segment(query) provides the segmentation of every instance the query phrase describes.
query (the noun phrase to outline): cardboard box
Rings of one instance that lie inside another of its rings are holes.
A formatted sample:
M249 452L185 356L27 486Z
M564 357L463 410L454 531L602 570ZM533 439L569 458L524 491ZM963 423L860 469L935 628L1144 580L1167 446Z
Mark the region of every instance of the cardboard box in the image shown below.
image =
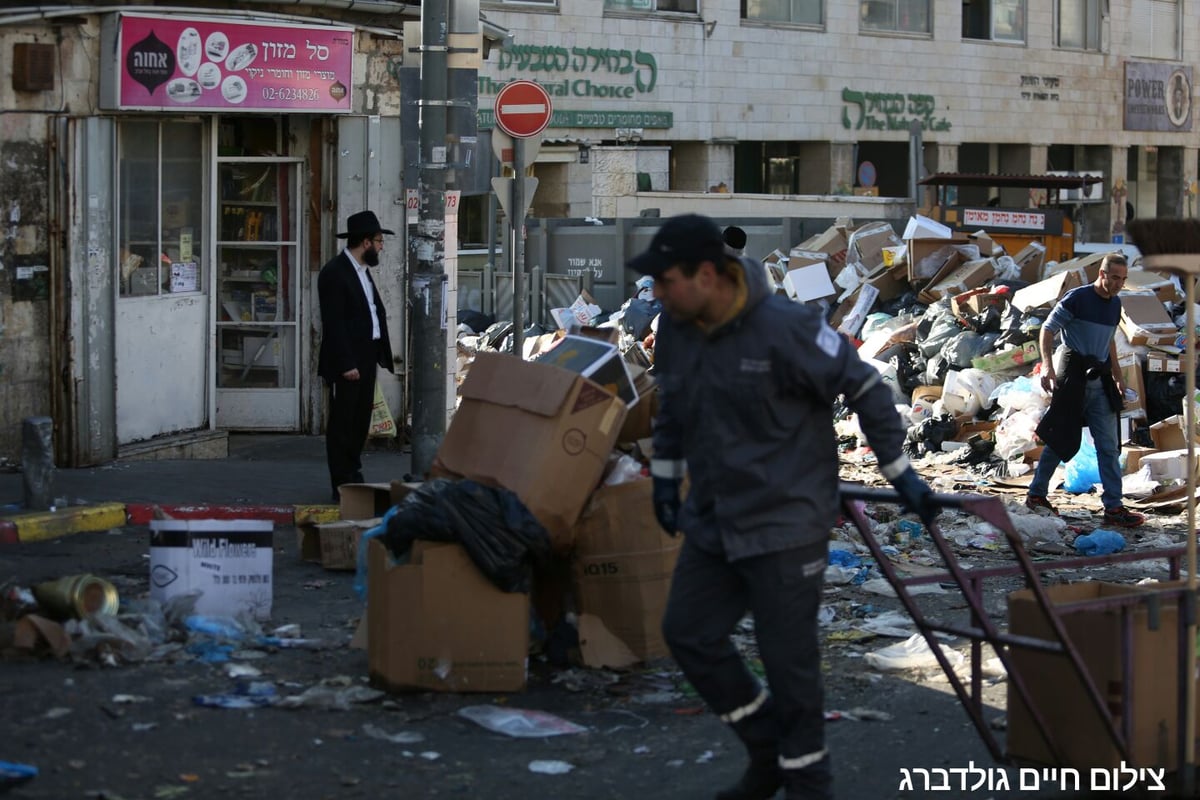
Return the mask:
M201 592L195 606L195 614L235 617L245 612L260 620L270 619L273 596L273 522L258 520L172 520L150 520L150 597L163 604L175 596L196 591Z
M918 298L922 302L930 304L940 299L964 292L982 285L995 277L995 263L990 257L966 262L950 273L929 284L923 289Z
M813 236L793 248L792 252L819 252L828 255L828 267L831 277L835 275L845 266L847 253L848 241L844 230L836 225L828 228L823 232Z
M572 569L580 619L580 646L585 665L618 668L642 660L669 655L661 634L661 624L670 587L671 577L683 540L664 534L653 513L652 480L642 479L597 489L577 526ZM596 618L588 625L588 635L584 636L584 617Z
M1177 604L1173 599L1161 601L1153 629L1146 604L1130 606L1132 646L1124 651L1120 609L1084 610L1059 614L1068 636L1079 652L1085 668L1112 712L1118 732L1126 721L1119 715L1123 698L1124 656L1131 665L1130 766L1174 769L1177 755L1177 726L1180 695L1176 665L1178 651ZM1064 760L1055 762L1028 709L1009 679L1007 752L1011 758L1075 769L1119 767L1121 760L1100 715L1087 696L1067 657L1016 647L1011 649L1012 668L1024 678L1033 703L1041 710L1049 733L1060 748ZM1080 601L1153 593L1153 586L1137 587L1094 581L1044 587L1051 603L1064 612ZM1029 588L1010 593L1008 600L1009 633L1054 641L1050 627Z
M340 520L365 520L380 517L389 510L393 503L391 499L391 483L349 483L338 486L340 499L339 508Z
M1020 348L1014 348L973 358L972 367L988 372L995 372L1022 367L1032 368L1040 358L1040 350L1038 342L1033 341L1024 343Z
M1027 283L1038 283L1042 278L1042 272L1046 249L1041 242L1030 242L1013 256L1014 261L1020 269L1020 279Z
M1131 345L1147 345L1172 343L1179 331L1162 302L1153 294L1120 294L1122 308L1120 327Z
M326 505L298 506L294 516L297 539L297 550L301 560L316 563L320 563L321 558L319 538L316 533L316 525L320 523L338 521L340 517L338 508Z
M903 239L930 238L950 238L953 234L953 230L948 226L927 216L916 214L909 218L903 235Z
M1011 304L1023 312L1027 312L1033 309L1051 309L1066 292L1082 284L1078 273L1073 271L1064 271L1020 289L1013 294Z
M424 485L420 482L409 482L397 480L392 480L389 486L389 500L392 506L399 505L410 494Z
M327 570L356 570L358 546L364 532L378 526L381 521L378 517L374 519L346 521L342 520L315 524L310 531L306 531L302 550L312 552L314 539L319 563Z
M954 296L952 302L956 315L965 318L983 313L987 308L994 306L999 307L1002 311L1010 301L1012 293L1008 291L997 291L986 288L976 288Z
M1186 420L1182 414L1177 414L1154 423L1150 427L1150 436L1156 450L1170 450L1186 448L1187 440L1185 432L1186 426Z
M835 296L839 292L831 281L823 258L819 262L793 268L792 262L789 262L789 268L784 278L783 285L788 297L798 302L802 302Z
M461 388L462 403L453 417L434 462L435 476L460 476L513 491L546 528L556 549L569 550L574 525L599 481L628 410L624 402L595 383L571 371L543 363L527 362L506 354L480 352Z
M995 243L993 239L982 229L968 235L969 240L979 246L980 258L993 258L1003 254L1003 248Z
M893 268L883 270L874 275L867 278L864 282L875 288L878 293L877 302L886 302L899 296L910 289L910 285L907 279L907 265L903 263Z
M390 690L412 689L457 692L517 692L525 687L529 641L529 595L499 591L475 566L464 548L456 544L415 541L408 564L392 565L385 544L373 539L368 546L368 603L366 616L368 667L372 684Z
M588 337L567 334L551 348L533 359L537 363L548 364L575 372L593 381L631 406L637 401L637 392L626 361L616 345Z
M1182 373L1182 362L1180 358L1168 356L1164 354L1151 352L1147 354L1146 363L1147 372Z
M830 325L840 332L850 336L856 336L864 323L866 318L878 299L879 290L869 284L861 284L838 306L830 320Z
M853 232L849 239L847 261L856 261L862 265L868 273L883 264L882 248L902 244L889 222L875 222L865 224Z
M1140 466L1148 469L1151 480L1160 481L1186 481L1188 476L1187 448L1164 450L1142 456Z
M658 412L660 395L654 378L646 373L637 379L639 396L638 401L629 409L617 438L617 443L629 443L652 435L653 421Z
M1140 471L1141 459L1150 454L1158 452L1157 448L1150 448L1127 444L1122 447L1121 454L1121 460L1123 464L1123 475L1134 474Z
M1124 385L1135 392L1138 396L1133 402L1125 401L1120 416L1131 419L1143 419L1147 416L1146 411L1146 393L1140 360L1135 352L1130 351L1118 356L1118 365L1121 369Z
M971 244L970 240L964 235L959 234L949 238L913 238L906 241L907 251L908 279L911 281L932 279L941 271L951 257L960 252L957 248Z
M1139 269L1130 269L1124 287L1128 291L1153 293L1163 303L1174 303L1179 302L1183 299L1174 281L1168 276L1155 272Z

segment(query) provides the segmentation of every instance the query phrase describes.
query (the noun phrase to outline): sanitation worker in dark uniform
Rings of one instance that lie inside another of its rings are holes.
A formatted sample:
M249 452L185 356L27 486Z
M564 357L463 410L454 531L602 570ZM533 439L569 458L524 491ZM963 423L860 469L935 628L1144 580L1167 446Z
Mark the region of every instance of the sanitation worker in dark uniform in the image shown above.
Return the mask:
M832 773L823 732L823 709L817 617L831 529L838 515L838 458L832 408L839 395L856 414L885 476L897 489L905 505L929 523L935 515L930 489L917 475L902 452L905 430L895 410L892 392L843 336L828 326L819 310L770 293L762 265L728 250L720 229L708 217L686 215L668 219L631 267L655 278L655 296L665 305L656 340L654 369L661 389L661 408L654 426L652 472L656 516L667 533L685 533L663 622L664 637L683 673L716 714L733 728L749 752L750 764L738 784L716 795L719 800L770 798L783 786L789 799L832 798ZM729 636L746 613L751 612L768 685L763 686L747 667ZM682 503L681 482L686 472L691 485Z

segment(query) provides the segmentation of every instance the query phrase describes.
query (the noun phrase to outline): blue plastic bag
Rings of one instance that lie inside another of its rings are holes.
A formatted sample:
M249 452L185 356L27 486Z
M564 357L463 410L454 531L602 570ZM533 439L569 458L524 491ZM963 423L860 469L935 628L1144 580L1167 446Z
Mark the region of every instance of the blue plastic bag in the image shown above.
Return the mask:
M1090 491L1093 486L1101 481L1095 447L1090 436L1083 436L1079 450L1073 458L1066 464L1065 477L1063 488L1067 491L1074 494L1081 494Z
M1079 536L1075 539L1074 546L1078 553L1085 556L1104 555L1121 551L1126 546L1126 541L1122 535L1114 531L1103 529L1096 529L1092 533Z
M384 535L387 530L387 524L397 512L400 506L396 505L388 509L382 518L380 524L366 531L361 535L358 547L356 563L356 573L353 585L354 590L359 599L365 601L367 597L367 556L369 543L371 539Z

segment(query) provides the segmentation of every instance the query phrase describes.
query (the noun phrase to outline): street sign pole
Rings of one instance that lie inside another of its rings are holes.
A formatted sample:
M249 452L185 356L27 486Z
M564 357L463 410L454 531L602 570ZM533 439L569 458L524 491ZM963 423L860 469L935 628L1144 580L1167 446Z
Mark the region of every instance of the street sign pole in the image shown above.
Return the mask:
M524 308L525 304L524 247L525 201L524 183L525 139L515 139L513 150L514 179L512 183L512 204L509 216L511 230L512 252L513 318L514 327L513 338L513 353L519 358L523 357Z
M523 357L526 288L525 273L525 228L526 208L537 185L536 180L525 176L526 163L535 159L540 145L542 132L549 124L552 114L552 103L549 95L543 87L533 81L517 80L505 85L497 94L495 101L496 128L509 138L493 141L501 160L508 151L504 145L511 141L511 156L514 175L510 186L504 187L504 178L492 179L503 206L502 188L508 188L511 193L511 204L505 208L510 226L513 297L513 353L518 357Z

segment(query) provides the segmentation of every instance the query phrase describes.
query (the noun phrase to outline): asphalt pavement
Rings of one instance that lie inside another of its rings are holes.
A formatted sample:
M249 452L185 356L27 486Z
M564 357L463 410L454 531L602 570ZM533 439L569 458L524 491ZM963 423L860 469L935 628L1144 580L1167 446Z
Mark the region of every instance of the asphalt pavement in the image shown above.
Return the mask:
M669 659L624 670L595 670L555 663L533 651L525 691L501 694L409 693L350 702L351 690L367 690L367 655L349 644L364 607L353 589L353 573L329 571L299 558L294 528L286 519L274 531L274 602L270 625L296 625L302 636L326 643L319 650L244 646L227 662L209 662L180 641L154 658L124 657L98 634L71 659L17 657L0 660L0 762L33 764L40 775L10 793L15 798L123 800L226 797L319 799L383 797L558 798L706 798L740 774L744 756L734 737L699 701ZM841 800L930 797L979 798L1080 797L1088 793L1020 789L1018 770L1000 768L938 671L879 674L862 663L862 654L886 642L833 641L825 641L826 707L838 717L826 726ZM321 437L249 435L231 437L228 459L125 462L55 473L53 494L68 508L161 506L167 510L215 505L231 513L326 504L329 497ZM123 519L102 529L0 544L0 581L23 586L85 571L110 579L126 601L145 597L149 589L148 529ZM458 713L472 704L549 712L585 728L580 734L526 739L488 732ZM269 683L277 696L309 697L286 707L217 708L198 699L229 696L248 680ZM407 452L373 448L363 456L366 482L385 482L405 476L411 464ZM985 681L985 715L1002 741L1005 685ZM22 491L19 473L0 474L0 504L19 502ZM921 783L943 769L954 782L943 791ZM957 782L969 770L986 781L964 792ZM827 602L845 601L847 589L828 587ZM876 612L896 606L885 598L873 598Z

